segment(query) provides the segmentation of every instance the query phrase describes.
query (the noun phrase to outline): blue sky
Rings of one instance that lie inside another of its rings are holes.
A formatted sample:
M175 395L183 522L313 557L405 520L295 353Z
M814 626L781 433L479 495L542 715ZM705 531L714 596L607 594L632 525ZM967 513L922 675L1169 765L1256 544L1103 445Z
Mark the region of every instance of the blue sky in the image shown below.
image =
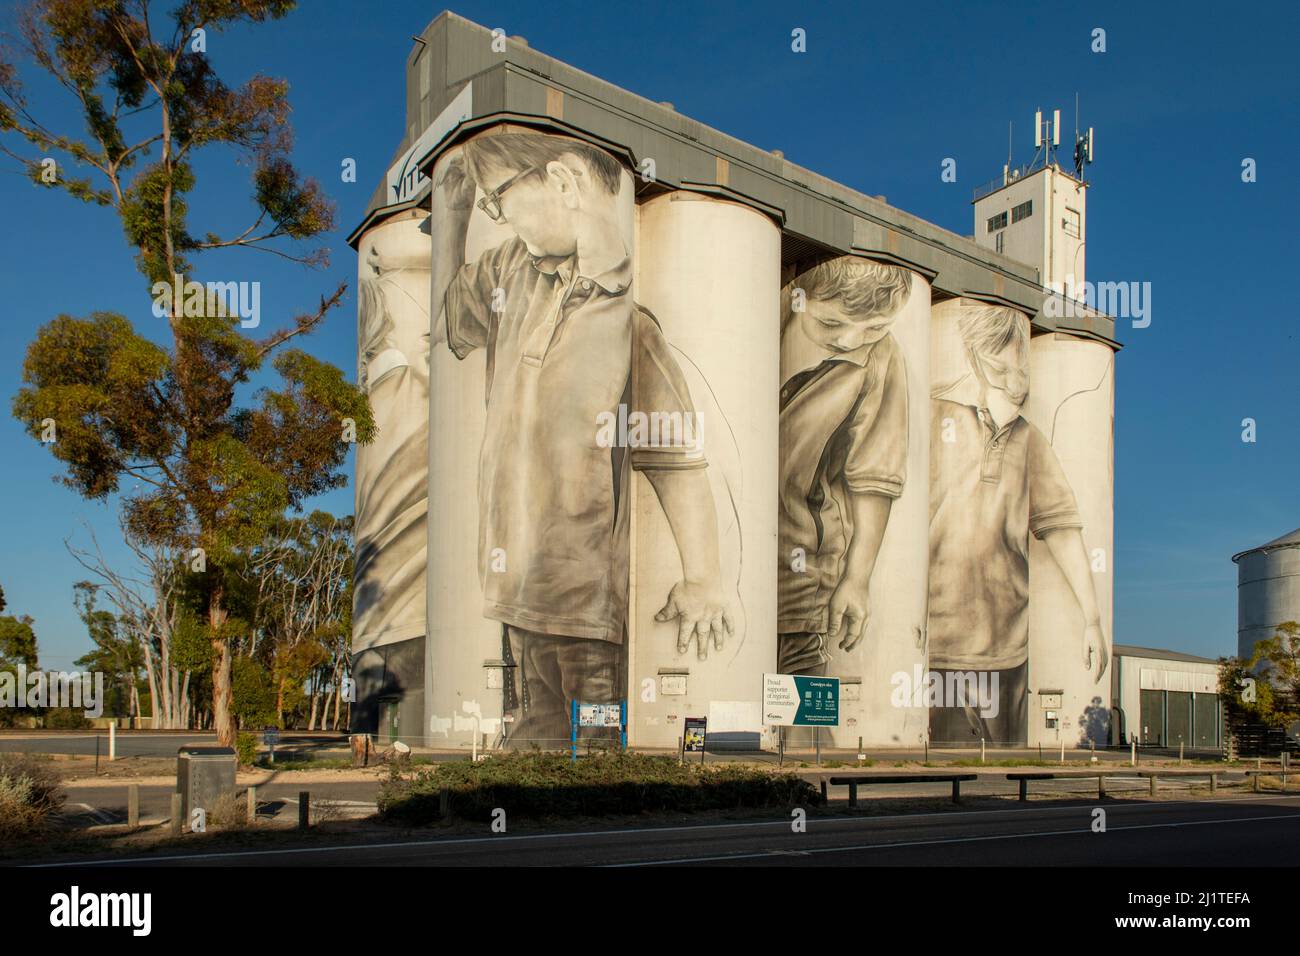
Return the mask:
M1097 161L1090 170L1088 276L1093 279L1152 283L1152 324L1143 330L1121 327L1116 402L1116 641L1216 655L1235 651L1236 586L1230 555L1300 526L1300 427L1296 419L1296 305L1277 290L1294 274L1299 204L1293 163L1300 143L1294 45L1300 16L1289 2L1234 6L1182 3L1174 16L1164 4L859 4L615 4L461 2L453 9L473 21L523 36L537 49L758 146L783 150L788 159L964 235L971 232L970 190L997 175L1006 157L1008 120L1015 122L1015 161L1029 160L1032 112L1059 107L1071 129L1075 92L1081 96L1083 123L1097 129ZM34 616L44 666L67 667L89 644L71 606L72 584L85 576L65 550L65 538L88 544L87 522L110 554L119 552L113 507L86 501L52 481L57 463L7 415L26 346L39 326L57 314L120 310L149 335L160 332L114 214L34 187L0 163L0 296L7 313L0 325L0 450L0 580L13 613ZM340 281L355 282L355 259L344 241L392 157L403 127L402 71L411 40L439 10L424 3L312 0L284 21L208 37L208 56L228 83L262 72L289 80L298 162L339 204L331 268L314 273L255 252L211 252L197 261L204 277L261 280L264 329L284 323ZM201 161L191 220L229 231L246 226L248 169L211 150ZM349 298L306 346L352 373L355 347L355 297ZM75 120L66 97L27 69L32 110L56 128ZM351 488L326 495L318 505L343 514L352 508ZM342 183L338 172L345 157L357 160L358 183ZM958 183L940 182L943 158L958 160ZM807 30L807 53L789 51L794 27ZM1258 182L1240 181L1244 157L1257 160ZM1106 29L1107 52L1090 52L1093 28ZM1257 420L1258 441L1242 443L1241 420ZM15 4L0 4L7 33Z

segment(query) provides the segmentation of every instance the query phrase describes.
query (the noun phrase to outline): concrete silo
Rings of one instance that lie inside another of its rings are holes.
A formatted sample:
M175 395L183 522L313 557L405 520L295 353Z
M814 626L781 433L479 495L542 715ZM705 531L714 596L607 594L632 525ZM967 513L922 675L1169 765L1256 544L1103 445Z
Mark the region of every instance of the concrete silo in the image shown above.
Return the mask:
M1248 658L1257 642L1272 637L1278 624L1288 621L1300 621L1300 528L1274 540L1234 555L1231 560L1238 565L1238 656Z

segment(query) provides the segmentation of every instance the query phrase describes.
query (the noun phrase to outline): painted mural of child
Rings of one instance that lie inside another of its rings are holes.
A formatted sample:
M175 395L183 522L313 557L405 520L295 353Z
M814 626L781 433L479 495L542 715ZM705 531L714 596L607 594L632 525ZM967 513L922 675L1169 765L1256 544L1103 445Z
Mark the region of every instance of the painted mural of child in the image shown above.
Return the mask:
M1076 501L1052 446L1039 429L1020 415L1029 387L1029 323L1025 316L1010 308L982 305L963 308L958 326L969 370L954 382L936 387L932 395L930 561L928 633L931 669L946 676L947 671L988 672L997 677L999 690L996 714L983 714L972 706L949 706L931 709L931 740L964 741L980 736L992 742L1023 744L1027 738L1027 687L1029 631L1029 534L1044 541L1078 602L1083 620L1080 649L1086 667L1095 668L1098 682L1106 670L1108 656Z
M912 285L908 269L847 256L824 262L798 276L783 292L781 352L778 603L778 672L821 675L830 661L829 644L834 640L843 651L851 651L863 637L869 616L869 585L894 499L901 495L906 477L908 411L905 361L889 328L905 304Z
M615 703L625 691L624 641L629 587L629 469L642 471L655 492L675 538L683 572L655 619L675 625L679 653L695 641L701 660L731 634L732 624L720 581L717 515L701 449L693 445L612 448L598 440L599 423L625 404L631 409L689 420L694 414L685 380L654 317L631 301L633 266L618 213L622 166L610 154L579 140L534 133L506 133L473 139L442 166L433 192L435 342L444 342L461 360L478 348L487 352L486 424L479 460L479 561L486 617L503 623L506 657L517 665L518 715L510 739L550 747L568 743L570 702ZM509 225L515 236L466 263L466 229L476 206L492 221Z

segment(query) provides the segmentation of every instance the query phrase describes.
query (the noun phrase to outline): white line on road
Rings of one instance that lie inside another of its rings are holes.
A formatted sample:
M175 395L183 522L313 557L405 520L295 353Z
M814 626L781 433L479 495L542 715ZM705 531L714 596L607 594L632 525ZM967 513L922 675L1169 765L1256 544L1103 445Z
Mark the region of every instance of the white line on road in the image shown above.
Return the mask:
M1030 832L877 844L863 844L839 847L811 848L801 852L808 855L863 850L875 850L1033 838L1053 836L1093 834L1090 825L1079 829ZM1172 828L1209 825L1300 819L1300 813L1219 820L1209 820L1108 827L1105 832L1110 833L1121 831ZM623 868L728 861L769 857L776 851L768 850L761 852L663 860L657 860L601 865L605 868Z
M230 851L130 858L31 864L36 868L52 868L127 865L143 863L290 855L402 848L431 847L503 842L624 836L632 834L650 834L789 826L789 819L721 824L701 824L665 827L650 827L477 837L248 851ZM1079 806L990 810L946 811L925 813L809 819L809 825L819 827L839 823L846 824L873 821L919 820L936 817L948 818L1007 815L1026 812L1041 814L1078 812ZM1235 798L1195 801L1164 801L1156 803L1124 805L1123 810L1140 810L1239 802L1262 802L1300 799L1300 795L1292 794L1273 797Z

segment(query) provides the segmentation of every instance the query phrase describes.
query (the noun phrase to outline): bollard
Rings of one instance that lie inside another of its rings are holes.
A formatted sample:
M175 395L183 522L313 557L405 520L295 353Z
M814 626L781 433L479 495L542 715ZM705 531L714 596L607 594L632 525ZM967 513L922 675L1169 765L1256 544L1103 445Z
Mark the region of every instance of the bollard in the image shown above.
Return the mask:
M115 761L116 757L116 721L114 720L109 726L109 751L108 758L110 762Z
M182 822L181 818L182 810L182 795L178 792L171 794L171 808L170 831L173 836L179 836L182 831Z
M985 764L985 749L986 745L985 740L981 735L980 744L981 742L981 755L980 760L981 764Z
M820 781L820 791L823 804L828 803L828 786L826 778L822 777Z
M247 789L247 822L253 825L256 821L257 800L256 795L256 786L249 786Z
M139 825L139 801L140 793L138 784L130 784L128 788L128 827L135 830Z
M299 810L298 829L305 829L309 827L310 823L309 819L310 815L310 796L308 791L299 791Z
M1151 796L1155 796L1157 792L1158 776L1153 772L1150 777L1149 786L1149 792Z
M1065 748L1064 739L1062 738L1060 745L1060 764L1063 765L1065 764Z
M1180 736L1179 759L1179 766L1183 766L1184 756L1184 744Z
M1136 739L1135 737L1131 739L1131 752L1130 765L1135 767L1137 765L1136 754Z
M1098 799L1103 801L1106 797L1105 780L1104 774L1098 774Z

